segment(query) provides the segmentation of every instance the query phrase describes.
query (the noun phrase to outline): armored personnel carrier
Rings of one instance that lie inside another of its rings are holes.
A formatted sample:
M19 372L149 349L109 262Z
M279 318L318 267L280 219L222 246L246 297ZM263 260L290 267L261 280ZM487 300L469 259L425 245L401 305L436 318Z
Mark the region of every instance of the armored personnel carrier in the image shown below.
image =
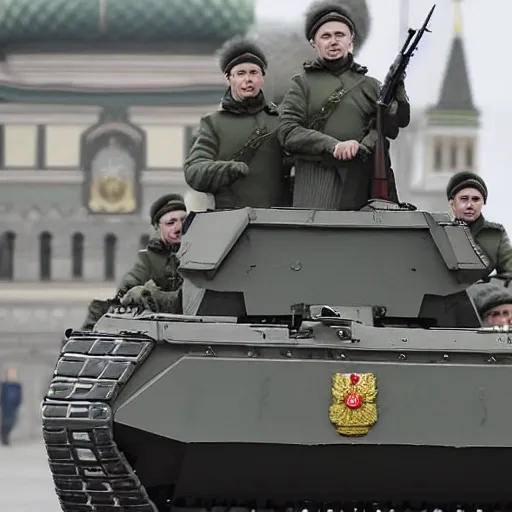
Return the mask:
M452 222L447 215L426 213L375 202L356 212L246 209L198 213L192 218L182 242L180 271L184 277L183 315L157 314L115 308L100 319L93 332L72 332L63 348L42 407L44 437L54 482L64 512L238 510L343 510L504 509L512 499L508 461L512 453L512 395L509 391L512 335L504 330L483 328L465 288L487 275L487 262L462 225Z

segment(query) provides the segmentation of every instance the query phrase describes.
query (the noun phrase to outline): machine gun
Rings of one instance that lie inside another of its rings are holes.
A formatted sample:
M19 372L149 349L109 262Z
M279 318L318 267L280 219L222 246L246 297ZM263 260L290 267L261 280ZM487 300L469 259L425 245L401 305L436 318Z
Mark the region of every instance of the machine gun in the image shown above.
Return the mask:
M409 28L407 38L404 44L390 68L383 83L377 103L376 123L377 133L378 133L375 154L375 162L371 187L372 198L377 199L389 200L389 192L388 179L386 165L386 142L384 134L383 122L384 110L388 107L395 97L397 88L400 82L403 78L407 67L412 56L425 32L431 32L427 27L436 6L435 4L428 14L422 26L419 30Z

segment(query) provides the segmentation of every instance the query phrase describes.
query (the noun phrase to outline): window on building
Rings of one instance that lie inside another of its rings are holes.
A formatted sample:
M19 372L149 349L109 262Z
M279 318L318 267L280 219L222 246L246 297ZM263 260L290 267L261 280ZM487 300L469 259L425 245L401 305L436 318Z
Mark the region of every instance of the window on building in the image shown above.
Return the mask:
M458 145L456 140L452 140L450 144L450 154L449 152L450 158L450 169L455 172L458 168Z
M443 152L442 141L438 138L434 139L433 148L433 160L434 170L439 172L443 170Z
M84 278L83 277L84 241L84 237L82 233L75 233L72 237L72 277L76 279Z
M466 169L470 171L474 170L474 149L473 140L469 139L466 144L465 151L465 165Z
M14 232L8 231L3 234L0 238L0 279L5 280L10 280L14 279L14 269L15 247L16 236Z
M52 257L52 235L48 232L43 232L40 236L39 246L40 248L40 253L39 257L40 263L40 280L44 281L51 280L52 268L51 269Z
M140 249L145 249L148 244L150 239L150 235L148 234L144 234L142 235L141 236L139 242Z
M104 253L105 271L104 273L106 281L114 281L115 279L116 249L117 251L117 238L114 234L110 233L105 236L104 241Z

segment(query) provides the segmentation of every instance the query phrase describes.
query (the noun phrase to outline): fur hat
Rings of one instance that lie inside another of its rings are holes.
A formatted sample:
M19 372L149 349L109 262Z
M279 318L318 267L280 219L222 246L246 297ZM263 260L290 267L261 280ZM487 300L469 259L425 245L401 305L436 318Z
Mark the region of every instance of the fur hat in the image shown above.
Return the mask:
M159 221L163 215L171 211L186 211L186 207L182 196L178 194L166 194L155 201L152 205L150 209L150 213L151 223L154 226L158 225Z
M479 283L471 286L468 290L468 292L473 299L476 307L480 316L483 318L485 314L495 307L507 304L512 304L512 295L506 287L493 283Z
M219 62L221 70L225 75L229 75L233 67L242 63L252 63L258 65L262 70L263 74L265 74L268 64L267 59L262 50L254 43L244 38L238 37L230 39L219 49Z
M355 39L365 39L369 31L369 15L366 3L360 0L317 0L310 5L305 14L305 36L308 41L313 39L320 26L330 21L339 21L345 23L351 31Z
M447 186L446 193L448 200L452 200L459 191L465 188L474 188L480 191L483 197L484 205L487 201L488 192L487 187L483 179L478 175L474 173L466 171L462 171L452 176Z

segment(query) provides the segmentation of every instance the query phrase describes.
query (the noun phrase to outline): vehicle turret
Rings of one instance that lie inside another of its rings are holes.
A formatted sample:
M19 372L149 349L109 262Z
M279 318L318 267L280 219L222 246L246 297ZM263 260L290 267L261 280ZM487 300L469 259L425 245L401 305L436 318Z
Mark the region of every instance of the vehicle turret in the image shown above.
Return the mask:
M291 209L246 209L208 212L195 215L184 237L180 257L180 272L187 281L184 287L184 314L234 316L240 319L285 318L296 315L303 306L324 305L340 308L351 318L374 320L380 324L436 326L440 327L479 326L479 320L465 290L472 283L486 276L488 262L471 238L467 227L451 220L448 215L388 207L388 203L375 202L363 211L322 211Z

